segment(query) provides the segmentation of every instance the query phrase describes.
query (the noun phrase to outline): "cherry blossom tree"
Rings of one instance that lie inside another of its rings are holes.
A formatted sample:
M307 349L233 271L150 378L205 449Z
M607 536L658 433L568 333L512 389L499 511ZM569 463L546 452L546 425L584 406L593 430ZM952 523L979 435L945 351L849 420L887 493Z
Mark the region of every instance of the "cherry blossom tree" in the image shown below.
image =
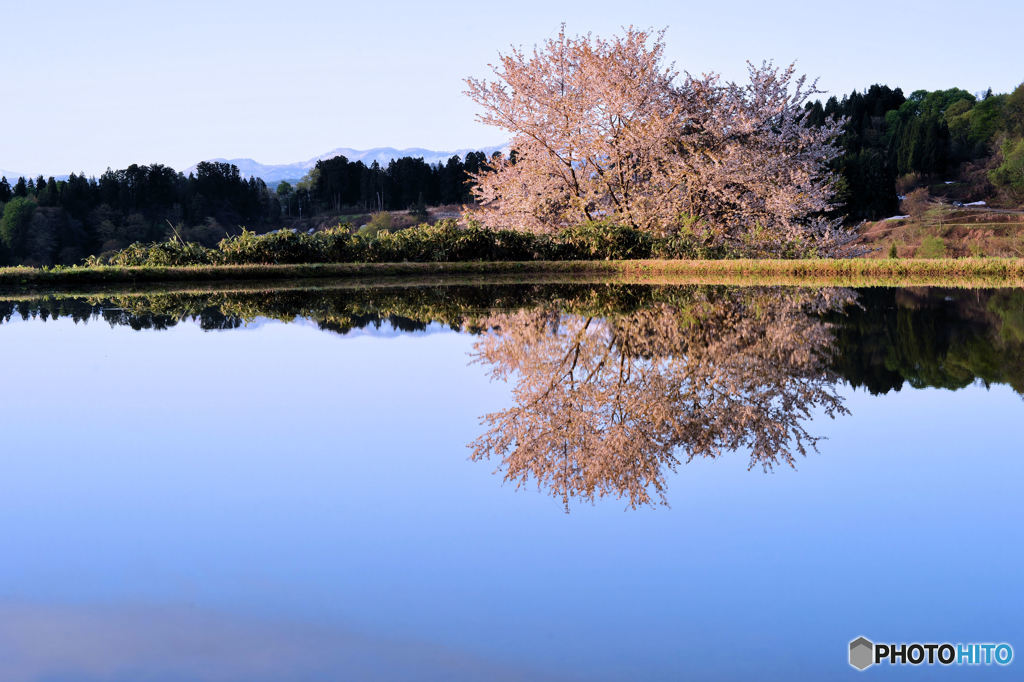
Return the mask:
M837 220L828 219L837 178L827 165L840 152L835 143L843 121L830 120L820 127L803 124L803 104L820 90L790 67L748 64L749 83L723 82L717 74L680 76L664 59L664 31L653 33L630 27L610 40L590 35L570 37L563 26L557 35L529 53L514 48L493 66L494 80L468 78L466 94L482 108L479 120L510 133L513 156L496 159L473 177L479 207L470 215L489 227L548 232L583 223L608 220L666 237L688 229L706 238L755 253L778 254L794 250L830 255L854 238Z

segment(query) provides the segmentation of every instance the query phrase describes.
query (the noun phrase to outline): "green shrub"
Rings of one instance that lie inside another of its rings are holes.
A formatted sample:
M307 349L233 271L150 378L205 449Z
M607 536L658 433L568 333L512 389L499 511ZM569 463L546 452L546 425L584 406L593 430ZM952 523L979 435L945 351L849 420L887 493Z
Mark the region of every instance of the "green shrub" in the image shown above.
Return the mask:
M1015 198L1024 198L1024 138L1016 140L1008 140L1001 147L1002 162L999 166L989 172L989 178L993 184L1008 191Z
M214 256L215 252L194 242L182 242L178 240L174 240L147 245L136 242L110 256L106 263L117 266L175 266L215 264ZM101 259L94 256L87 260L87 265L97 265Z
M558 260L633 259L651 258L652 238L648 233L632 228L603 221L568 227L557 234L555 239L557 243L556 254Z
M375 238L381 230L390 230L393 226L391 213L386 211L381 211L371 215L370 221L358 229L358 233L363 236L369 238Z
M934 236L925 236L922 240L921 244L917 250L916 256L920 258L941 258L946 256L946 246L944 242L940 237Z
M567 228L554 235L487 229L472 221L464 228L453 220L442 220L433 225L423 224L394 231L383 228L388 220L380 218L353 234L348 226L342 225L309 234L286 229L260 235L244 229L241 234L224 238L213 249L179 239L151 244L136 243L118 252L88 260L91 265L106 263L123 266L283 264L348 262L404 262L575 260L644 259L706 259L732 257L739 253L685 228L670 237L657 238L643 231L607 222L598 222ZM804 253L800 245L794 245L791 251Z

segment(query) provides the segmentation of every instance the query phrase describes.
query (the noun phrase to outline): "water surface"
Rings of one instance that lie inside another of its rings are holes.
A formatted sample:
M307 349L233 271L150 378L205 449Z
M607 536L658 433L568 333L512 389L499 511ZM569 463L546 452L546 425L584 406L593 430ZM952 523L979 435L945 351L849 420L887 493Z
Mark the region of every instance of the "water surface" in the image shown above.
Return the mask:
M651 679L838 679L866 674L894 677L1011 678L1015 668L853 670L846 662L848 641L862 634L876 641L1004 641L1022 647L1020 422L1024 412L1024 292L1019 290L843 289L524 285L11 298L1 303L0 346L7 355L0 420L4 428L0 506L4 553L0 568L0 680Z

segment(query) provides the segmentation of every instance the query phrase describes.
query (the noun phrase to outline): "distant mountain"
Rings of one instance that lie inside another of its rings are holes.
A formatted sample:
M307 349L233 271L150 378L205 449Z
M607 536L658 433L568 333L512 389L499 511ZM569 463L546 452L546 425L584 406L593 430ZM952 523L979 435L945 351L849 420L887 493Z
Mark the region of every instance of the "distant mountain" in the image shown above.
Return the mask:
M5 169L0 169L0 177L6 177L9 183L13 186L16 182L18 178L23 177L27 180L37 178L41 173L25 173L7 170ZM56 181L67 180L69 176L66 174L62 175L55 175L53 176ZM48 179L52 175L43 173L43 176Z
M306 166L304 161L290 164L268 165L262 164L252 159L244 158L229 159L221 158L213 158L206 161L230 163L238 167L241 176L245 178L252 176L261 178L269 185L275 185L284 180L292 181L301 178L313 166ZM196 171L198 164L194 164L182 171L185 176Z
M301 178L321 160L343 155L351 162L360 161L369 166L375 161L384 167L393 159L405 157L423 158L427 164L445 163L453 154L464 158L467 153L474 151L481 151L489 155L496 151L507 151L507 144L489 147L460 149L452 151L438 151L420 148L398 149L387 147L359 150L348 148L338 148L316 156L308 160L286 164L263 164L248 158L226 159L222 158L208 159L212 161L230 163L237 166L241 175L245 177L253 176L261 178L269 185L274 185L283 180L293 181ZM197 164L183 170L185 175L196 171Z
M489 155L497 151L507 152L508 144L488 147L459 149L452 151L439 151L421 148L396 149L389 147L381 147L364 150L348 148L337 148L307 160L286 164L264 164L248 158L227 159L223 158L208 159L208 161L225 162L236 165L241 175L247 178L251 176L262 178L267 184L273 186L284 180L295 181L300 179L321 160L343 155L351 162L361 161L368 166L376 162L385 167L391 160L404 157L423 158L427 164L445 163L451 156L458 155L463 159L468 152L481 151ZM29 174L0 169L0 177L6 177L12 186L19 177L35 178L39 173ZM190 173L194 173L198 164L194 164L183 171L186 176ZM67 180L68 174L55 176L56 180Z

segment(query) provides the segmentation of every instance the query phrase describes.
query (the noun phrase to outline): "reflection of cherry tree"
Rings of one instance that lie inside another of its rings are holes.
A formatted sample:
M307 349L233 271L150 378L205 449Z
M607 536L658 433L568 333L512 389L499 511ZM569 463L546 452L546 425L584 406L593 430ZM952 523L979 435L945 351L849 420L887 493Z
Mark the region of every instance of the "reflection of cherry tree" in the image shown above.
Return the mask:
M766 471L781 462L793 466L795 454L803 455L819 441L803 425L816 406L831 417L845 411L833 387L836 380L826 368L832 335L828 325L810 313L845 305L854 295L846 290L792 291L757 289L697 293L683 306L658 304L631 314L601 318L562 313L555 307L493 316L486 321L490 329L475 345L475 360L490 366L493 379L514 379L514 406L483 417L489 430L472 444L474 460L499 457L507 480L521 485L532 479L568 504L570 497L591 501L608 494L627 498L632 507L664 501L665 470L697 457L716 457L725 451L749 448L752 467L759 463Z

